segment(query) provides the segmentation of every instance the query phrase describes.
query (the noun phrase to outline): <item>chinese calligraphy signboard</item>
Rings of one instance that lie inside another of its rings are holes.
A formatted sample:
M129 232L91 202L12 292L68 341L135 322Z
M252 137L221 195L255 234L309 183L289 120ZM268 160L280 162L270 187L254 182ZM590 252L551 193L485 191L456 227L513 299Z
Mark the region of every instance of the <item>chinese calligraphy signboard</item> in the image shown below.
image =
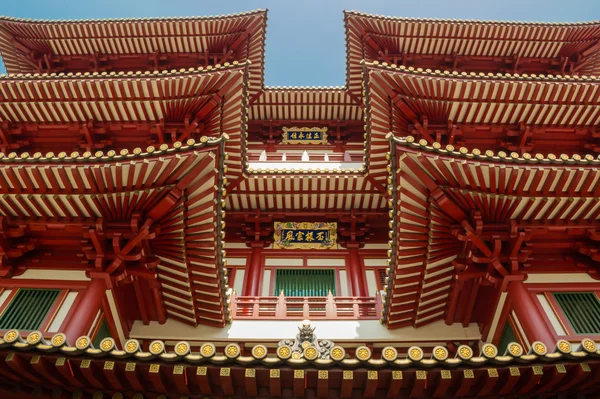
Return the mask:
M313 223L303 222L298 223L294 222L274 222L274 249L337 249L337 222L324 223L320 222Z
M283 127L282 144L327 144L327 128L301 128L295 127L289 128Z

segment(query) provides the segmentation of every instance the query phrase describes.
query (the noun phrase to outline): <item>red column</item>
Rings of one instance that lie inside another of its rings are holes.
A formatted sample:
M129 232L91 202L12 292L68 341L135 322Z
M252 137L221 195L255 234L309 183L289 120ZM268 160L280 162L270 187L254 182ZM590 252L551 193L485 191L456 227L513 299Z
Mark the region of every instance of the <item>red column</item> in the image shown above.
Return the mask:
M263 244L262 242L253 242L252 253L245 272L245 283L243 286L242 296L260 296L259 290L261 279L263 274L262 272L263 268L261 263Z
M101 308L106 289L106 282L102 279L92 279L86 290L81 293L82 297L75 309L72 310L72 314L66 327L63 332L66 336L67 340L70 345L75 345L76 340L81 336L87 335L96 316Z
M355 296L368 297L368 289L366 281L366 273L358 253L358 248L348 243L349 254L348 265L347 264L348 279L350 280L352 289L352 295Z
M530 343L534 341L539 341L545 344L549 351L555 347L556 341L546 322L546 318L538 309L533 298L528 291L525 285L522 281L512 281L509 285L507 290L512 307Z

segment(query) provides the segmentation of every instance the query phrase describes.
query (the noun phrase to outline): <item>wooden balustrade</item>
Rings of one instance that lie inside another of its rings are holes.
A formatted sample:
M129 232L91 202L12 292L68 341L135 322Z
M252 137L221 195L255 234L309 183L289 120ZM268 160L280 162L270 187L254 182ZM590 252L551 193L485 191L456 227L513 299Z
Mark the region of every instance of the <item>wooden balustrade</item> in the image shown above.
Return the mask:
M358 320L372 320L379 319L382 307L382 301L380 296L370 297L346 297L329 295L325 297L287 297L282 294L278 296L239 296L231 294L231 307L233 319L245 320L276 319L295 319L300 320L304 319L317 320L331 319Z

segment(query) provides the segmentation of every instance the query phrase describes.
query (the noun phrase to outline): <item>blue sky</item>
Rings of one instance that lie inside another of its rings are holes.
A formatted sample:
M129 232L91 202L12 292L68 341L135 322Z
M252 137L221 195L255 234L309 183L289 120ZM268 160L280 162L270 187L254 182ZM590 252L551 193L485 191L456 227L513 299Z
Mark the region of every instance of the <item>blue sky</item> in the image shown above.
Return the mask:
M600 0L409 0L372 0L368 1L306 0L255 1L251 0L46 0L0 0L0 14L17 17L31 18L60 19L183 16L196 16L215 15L269 8L269 20L267 32L266 84L272 86L298 86L305 85L318 86L343 85L345 78L345 58L343 17L342 10L346 9L391 16L451 18L529 21L554 21L573 22L600 19ZM2 65L0 72L5 73Z

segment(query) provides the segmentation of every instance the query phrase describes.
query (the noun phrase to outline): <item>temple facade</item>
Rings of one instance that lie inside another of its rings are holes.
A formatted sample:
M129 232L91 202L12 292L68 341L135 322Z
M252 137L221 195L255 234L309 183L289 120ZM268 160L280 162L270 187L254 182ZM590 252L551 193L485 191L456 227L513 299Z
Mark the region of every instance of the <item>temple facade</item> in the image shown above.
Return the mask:
M263 85L267 10L234 15L194 18L58 21L0 18L0 52L7 71L0 82L0 398L100 399L357 398L597 397L600 377L600 23L540 23L392 18L345 11L347 68L345 87L270 87Z

